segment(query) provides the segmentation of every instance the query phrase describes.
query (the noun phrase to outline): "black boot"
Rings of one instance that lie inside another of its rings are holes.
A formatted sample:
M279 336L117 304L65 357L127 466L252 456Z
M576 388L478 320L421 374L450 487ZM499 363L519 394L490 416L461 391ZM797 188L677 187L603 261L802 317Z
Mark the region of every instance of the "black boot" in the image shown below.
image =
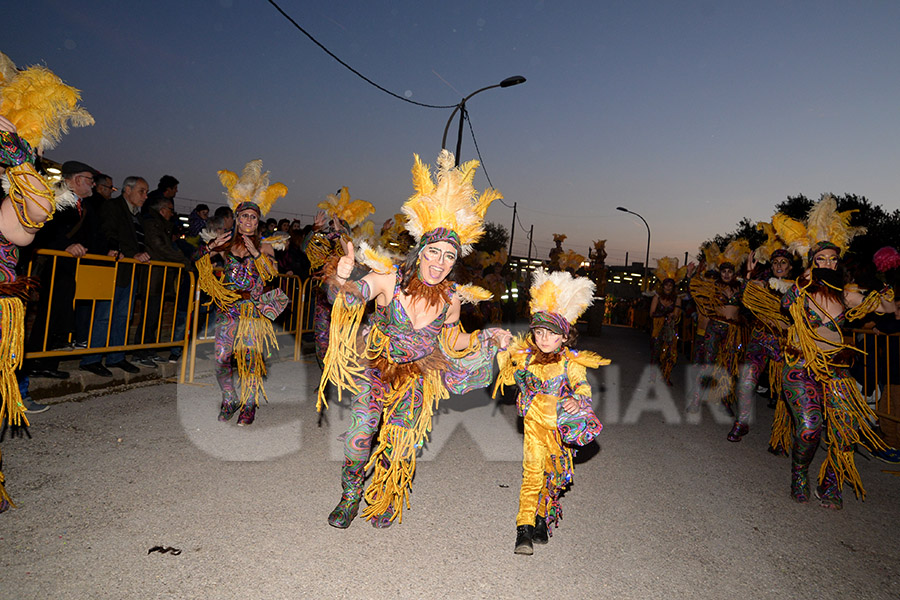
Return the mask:
M516 529L516 540L514 553L518 554L529 555L533 555L533 545L532 540L535 527L531 525L519 525Z
M533 534L533 542L539 544L544 544L548 543L549 537L547 523L545 517L537 515L535 519L535 524Z

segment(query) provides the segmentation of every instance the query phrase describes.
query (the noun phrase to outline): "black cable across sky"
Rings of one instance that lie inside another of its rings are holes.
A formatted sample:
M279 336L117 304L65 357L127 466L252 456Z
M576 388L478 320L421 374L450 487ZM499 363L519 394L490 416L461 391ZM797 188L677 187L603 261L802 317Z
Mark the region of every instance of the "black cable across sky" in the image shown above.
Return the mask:
M267 0L278 12L301 32L326 53L347 69L371 85L384 92L400 100L419 106L429 108L440 109L455 108L458 104L448 105L434 105L417 102L395 93L385 88L366 77L339 58L316 39L302 27L291 17L273 0Z

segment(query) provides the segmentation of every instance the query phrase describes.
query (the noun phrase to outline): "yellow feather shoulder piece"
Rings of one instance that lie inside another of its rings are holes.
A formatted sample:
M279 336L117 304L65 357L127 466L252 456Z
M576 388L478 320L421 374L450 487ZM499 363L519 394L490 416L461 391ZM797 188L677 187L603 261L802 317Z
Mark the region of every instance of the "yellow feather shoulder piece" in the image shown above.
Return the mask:
M356 254L357 261L367 266L373 271L380 274L388 274L394 272L395 268L395 260L393 256L381 248L373 248L368 242L364 241L359 244Z
M586 368L596 368L611 364L611 359L607 359L596 353L589 351L580 351L569 349L565 350L570 361Z

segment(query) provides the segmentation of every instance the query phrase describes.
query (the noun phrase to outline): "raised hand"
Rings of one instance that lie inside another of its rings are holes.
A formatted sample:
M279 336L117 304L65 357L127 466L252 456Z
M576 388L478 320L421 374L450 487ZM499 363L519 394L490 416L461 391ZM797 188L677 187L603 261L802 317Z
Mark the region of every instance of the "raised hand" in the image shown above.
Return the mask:
M255 259L259 256L260 252L253 243L252 237L246 234L241 234L246 248L251 257Z
M339 259L336 270L336 275L343 285L350 276L354 267L355 253L352 241L341 238L340 242L345 254Z

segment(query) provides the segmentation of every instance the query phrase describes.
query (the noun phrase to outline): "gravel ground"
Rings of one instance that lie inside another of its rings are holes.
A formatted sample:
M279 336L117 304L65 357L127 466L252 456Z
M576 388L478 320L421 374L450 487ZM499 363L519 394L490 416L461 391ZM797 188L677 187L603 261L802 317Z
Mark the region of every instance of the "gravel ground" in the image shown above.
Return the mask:
M598 371L593 380L596 406L605 426L598 443L579 454L575 483L563 498L564 518L549 543L530 557L512 554L521 465L521 424L508 400L496 404L482 391L442 403L430 444L419 461L410 507L401 523L380 531L357 519L347 531L328 527L326 517L340 496L340 435L346 427L346 410L335 403L320 422L311 399L319 371L313 361L274 363L267 386L269 397L251 428L216 422L217 388L209 376L194 385L149 384L113 394L59 400L48 412L34 415L26 437L5 432L2 447L8 490L19 507L0 515L0 599L202 598L511 598L534 597L599 598L900 598L900 545L896 528L900 478L882 471L900 469L856 455L869 498L861 503L846 489L844 511L833 512L789 500L789 460L765 453L772 413L759 398L758 423L738 445L725 442L729 422L705 409L694 423L684 417L684 372L679 368L673 389L661 385L646 362L647 336L629 329L605 328L602 338L584 338L582 345L612 358L616 366ZM147 553L154 545L179 548L180 554Z

